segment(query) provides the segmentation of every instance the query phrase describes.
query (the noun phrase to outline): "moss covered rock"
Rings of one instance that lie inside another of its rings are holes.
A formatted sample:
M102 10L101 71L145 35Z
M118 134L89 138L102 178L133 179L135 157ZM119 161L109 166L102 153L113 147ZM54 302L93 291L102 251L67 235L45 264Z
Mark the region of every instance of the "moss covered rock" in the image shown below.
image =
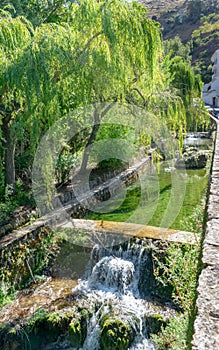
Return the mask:
M45 310L42 309L37 311L32 317L28 319L24 325L17 325L13 327L9 324L3 325L0 329L0 350L22 350L31 348L31 350L36 350L43 349L47 346L57 342L60 336L64 339L68 339L73 347L76 348L81 347L86 337L87 331L87 320L90 316L89 310L77 308L66 312L49 313Z
M130 325L119 319L111 318L106 318L102 324L102 327L100 333L100 341L101 349L106 350L127 350L129 347L134 338L134 333Z
M209 152L203 151L188 151L183 154L183 158L176 161L175 166L178 169L186 168L187 169L200 169L205 167L210 156Z
M3 340L4 339L0 339L4 341L2 342L1 343L1 349L8 350L17 350L21 349L22 342L20 334L17 333L15 329L13 329L9 331L6 338Z
M158 314L154 314L150 316L147 316L145 322L146 320L146 326L149 337L150 337L151 334L156 334L161 331L162 326L165 327L167 322L164 319L162 315Z
M75 316L71 321L68 327L68 338L71 344L74 348L78 348L83 345L84 342L87 334L87 317L86 313L81 312L81 313Z

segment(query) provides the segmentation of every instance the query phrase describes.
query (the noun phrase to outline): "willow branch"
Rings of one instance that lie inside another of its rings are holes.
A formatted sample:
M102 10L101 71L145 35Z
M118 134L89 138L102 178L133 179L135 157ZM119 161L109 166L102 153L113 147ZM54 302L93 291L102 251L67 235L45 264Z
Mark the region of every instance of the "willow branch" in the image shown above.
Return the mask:
M80 53L80 56L84 57L82 56L84 55L91 44L96 38L104 33L105 32L101 31L99 32L98 32L91 37L88 41L84 48Z
M107 106L105 110L101 113L101 117L102 119L115 104L117 102L117 98L116 97L115 101L114 101Z
M47 16L42 20L42 24L46 22L51 15L57 11L60 7L60 6L64 4L64 1L59 2L61 3L56 3Z
M143 106L146 107L147 105L146 99L145 98L141 91L137 88L136 87L132 89L137 92L142 99L143 101Z

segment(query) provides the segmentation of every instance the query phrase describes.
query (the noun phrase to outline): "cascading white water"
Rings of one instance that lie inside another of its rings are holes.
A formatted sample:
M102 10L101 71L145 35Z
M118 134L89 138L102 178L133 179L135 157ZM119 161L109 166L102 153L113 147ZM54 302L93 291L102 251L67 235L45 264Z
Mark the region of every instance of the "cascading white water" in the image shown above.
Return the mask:
M133 280L134 274L135 268L134 270L134 265L132 262L110 256L111 257L105 257L100 260L94 267L91 275L89 279L89 285L93 288L97 289L99 288L106 287L106 289L110 289L114 291L119 291L124 293L126 291Z
M118 314L119 318L130 324L135 334L135 338L132 344L129 348L131 350L154 350L154 346L147 336L147 331L145 328L145 316L150 308L150 303L140 298L139 288L138 290L141 265L147 261L148 255L144 246L139 242L130 244L124 249L121 247L116 249L106 250L102 249L97 246L94 247L91 256L91 266L89 275L87 279L79 281L78 286L74 289L84 293L88 299L90 305L95 305L98 301L99 307L98 311L93 316L89 322L87 336L82 348L79 350L102 350L99 343L100 331L100 320L111 312Z

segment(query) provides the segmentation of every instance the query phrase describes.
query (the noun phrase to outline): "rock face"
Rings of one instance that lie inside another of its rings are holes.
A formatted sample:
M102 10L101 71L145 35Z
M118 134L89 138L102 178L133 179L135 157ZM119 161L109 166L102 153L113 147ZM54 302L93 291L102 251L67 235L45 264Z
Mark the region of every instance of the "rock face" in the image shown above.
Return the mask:
M183 158L177 160L175 164L175 167L178 169L186 168L187 169L200 169L205 167L210 156L210 155L209 151L198 151L195 149L188 149L187 151L183 153Z

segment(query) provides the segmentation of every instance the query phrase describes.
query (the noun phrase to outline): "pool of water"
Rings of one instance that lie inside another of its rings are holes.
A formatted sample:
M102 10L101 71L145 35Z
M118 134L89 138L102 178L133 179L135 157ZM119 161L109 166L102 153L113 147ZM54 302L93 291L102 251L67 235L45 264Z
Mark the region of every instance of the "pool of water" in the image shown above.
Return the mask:
M184 141L183 145L185 146L192 147L196 147L200 149L211 149L212 147L213 141L212 139L199 137L198 136L197 134L193 135L194 134L188 134L185 140Z

